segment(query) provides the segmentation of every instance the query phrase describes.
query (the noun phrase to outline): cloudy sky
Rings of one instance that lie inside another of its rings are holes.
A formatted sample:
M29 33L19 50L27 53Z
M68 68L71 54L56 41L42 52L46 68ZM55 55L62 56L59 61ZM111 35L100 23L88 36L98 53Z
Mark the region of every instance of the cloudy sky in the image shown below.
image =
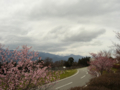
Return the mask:
M89 55L90 52L98 52L101 50L106 50L111 49L108 47L112 45L112 41L117 42L114 31L119 31L120 29L120 0L58 0L5 0L0 0L0 43L4 44L10 48L10 49L14 49L18 46L26 45L31 46L34 48L32 49L42 52L46 52L59 55L67 55L69 54L82 55L84 56Z

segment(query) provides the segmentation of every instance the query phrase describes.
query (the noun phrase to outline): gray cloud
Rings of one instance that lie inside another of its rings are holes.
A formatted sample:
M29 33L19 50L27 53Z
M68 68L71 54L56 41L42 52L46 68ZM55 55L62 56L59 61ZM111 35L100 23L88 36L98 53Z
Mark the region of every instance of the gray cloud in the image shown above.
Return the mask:
M71 44L71 48L73 48L85 46L100 46L104 44L100 41L94 41L92 42L78 42L72 45Z
M10 2L0 1L0 7L1 5L0 12L0 38L1 42L7 45L8 45L13 49L17 47L18 46L26 44L30 46L33 46L34 49L39 51L54 52L68 52L70 47L71 51L75 48L79 48L81 46L86 46L90 45L91 47L94 46L98 46L95 48L99 48L99 46L104 44L101 44L101 39L99 39L100 34L101 35L107 35L103 38L106 40L102 40L105 45L101 48L104 48L109 43L105 44L108 39L110 37L114 35L109 31L115 30L119 30L120 28L119 24L120 20L119 16L120 14L120 0L99 0L101 1L95 0L60 0L59 2L55 0L33 0L21 0L17 2L13 0ZM97 28L96 30L94 29ZM103 28L105 29L100 29ZM99 42L94 42L97 41ZM72 53L74 52L69 52Z
M2 40L2 37L0 37L0 40Z
M22 37L24 36L11 35L9 35L5 37L4 40L6 44L11 44L9 43L16 44L17 42L18 46L20 44L28 44L34 41L32 38L26 36Z
M53 29L48 32L47 33L43 40L47 41L46 42L46 44L41 44L38 46L36 46L36 49L41 51L45 51L54 52L67 50L67 48L74 47L78 47L82 46L87 45L97 46L102 45L101 42L97 41L93 42L91 42L92 40L97 38L99 36L105 33L107 31L104 29L97 30L95 31L96 30L92 31L86 30L83 28L82 30L80 29L79 31L77 30L78 32L71 33L71 31L69 30L71 27L60 26L58 27L57 27ZM79 32L80 30L82 32Z
M33 43L29 42L30 41L24 42L26 41L21 42L17 41L19 42L14 43L16 42L12 43L9 43L5 45L10 46L11 46L10 49L14 49L18 46L26 45L31 46L35 46L31 49L36 50L42 52L42 51L45 52L51 52L62 51L67 50L67 46L71 44L72 43L51 43L45 42L47 43L40 43L42 44L38 43L37 44Z
M36 46L35 49L38 48L39 51L42 51L45 52L43 51L50 52L63 51L67 49L68 48L66 48L62 45L54 44L50 44L48 45L44 45Z
M52 30L48 33L50 37L51 36L53 38L57 38L62 42L89 42L101 35L105 33L107 31L104 29L97 30L99 29L95 30L91 30L93 31L86 30L83 28L82 28L78 30L77 29L77 33L76 31L72 32L70 31L72 30L68 30L72 27L65 27L61 26L59 27L58 27Z
M38 4L39 5L34 8L33 9L30 14L29 13L31 19L37 19L35 20L44 19L47 17L54 17L52 18L59 17L76 17L74 16L81 17L93 17L102 15L107 14L109 14L113 12L118 12L120 8L120 4L113 1L109 1L109 2L106 0L97 1L91 0L90 1L86 0L75 0L74 2L69 0L70 1L66 0L64 3L60 4L57 4L61 2L57 2L54 0L52 0L52 2L47 0L47 2L46 4L46 0L44 2L43 0L42 6Z
M73 44L70 42L65 42L67 43L63 42L62 42L58 40L60 42L53 41L55 42L49 42L43 43L36 45L35 49L39 50L40 51L46 51L50 52L63 51L68 49L69 45ZM49 40L48 39L48 41L49 41Z
M98 31L90 31L92 32L88 31L85 31L85 30L79 33L79 31L77 34L71 35L67 35L65 39L62 41L66 41L65 42L67 41L70 42L68 41L77 42L75 41L80 42L88 42L96 38L100 35L105 33L105 29L102 29Z
M49 35L49 38L54 39L58 39L56 40L62 41L60 40L66 36L64 35L70 32L69 28L71 27L61 26L57 26L59 27L56 27L48 32L47 31L47 35ZM46 37L48 36L46 36L45 35L45 39L49 39L47 38Z
M10 34L8 35L12 34L13 36L13 34L22 35L27 35L31 29L30 30L30 25L29 27L24 25L27 24L21 20L14 20L10 18L8 19L9 18L5 19L2 19L0 22L0 32L6 34Z

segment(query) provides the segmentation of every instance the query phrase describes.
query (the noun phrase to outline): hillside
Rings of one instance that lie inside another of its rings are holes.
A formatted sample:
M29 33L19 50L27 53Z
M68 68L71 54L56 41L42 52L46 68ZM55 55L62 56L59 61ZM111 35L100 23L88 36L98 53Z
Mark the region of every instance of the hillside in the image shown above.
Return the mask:
M66 60L67 61L69 57L73 57L75 62L76 61L77 61L83 57L84 56L78 55L74 55L74 54L63 56L53 54L49 53L39 52L38 51L39 55L38 57L42 57L42 60L46 59L47 57L52 58L53 62L60 60ZM8 58L12 55L11 54L7 56L9 57ZM37 57L35 60L38 59ZM12 51L14 50L9 50Z
M75 55L73 54L65 56L62 56L48 53L40 52L39 53L39 57L42 57L43 60L48 57L51 58L52 58L53 62L55 61L62 60L66 60L67 61L69 57L73 57L74 59L74 61L79 61L77 60L83 57L84 56L79 55Z

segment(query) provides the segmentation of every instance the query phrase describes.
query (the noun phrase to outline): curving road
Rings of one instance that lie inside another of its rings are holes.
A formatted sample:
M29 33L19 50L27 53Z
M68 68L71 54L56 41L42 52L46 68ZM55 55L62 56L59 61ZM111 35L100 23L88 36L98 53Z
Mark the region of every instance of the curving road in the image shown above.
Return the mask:
M50 88L46 90L67 90L71 88L71 87L82 86L87 86L86 83L90 81L89 80L93 77L92 76L88 74L87 69L88 68L82 68L77 70L79 71L74 75L64 79L57 81L59 82L54 85L55 86L49 87Z

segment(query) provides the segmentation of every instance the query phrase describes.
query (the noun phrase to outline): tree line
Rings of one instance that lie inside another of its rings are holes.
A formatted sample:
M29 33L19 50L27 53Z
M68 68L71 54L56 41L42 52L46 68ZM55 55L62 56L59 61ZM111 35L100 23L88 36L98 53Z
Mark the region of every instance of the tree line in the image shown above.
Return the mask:
M44 66L52 65L51 66L52 68L59 67L64 67L62 66L71 67L76 67L74 66L78 67L76 66L83 67L89 66L90 57L84 57L78 60L78 62L74 60L74 58L73 57L69 57L68 60L61 60L53 62L52 58L47 57L46 59L42 60L38 60L38 62L44 61Z

